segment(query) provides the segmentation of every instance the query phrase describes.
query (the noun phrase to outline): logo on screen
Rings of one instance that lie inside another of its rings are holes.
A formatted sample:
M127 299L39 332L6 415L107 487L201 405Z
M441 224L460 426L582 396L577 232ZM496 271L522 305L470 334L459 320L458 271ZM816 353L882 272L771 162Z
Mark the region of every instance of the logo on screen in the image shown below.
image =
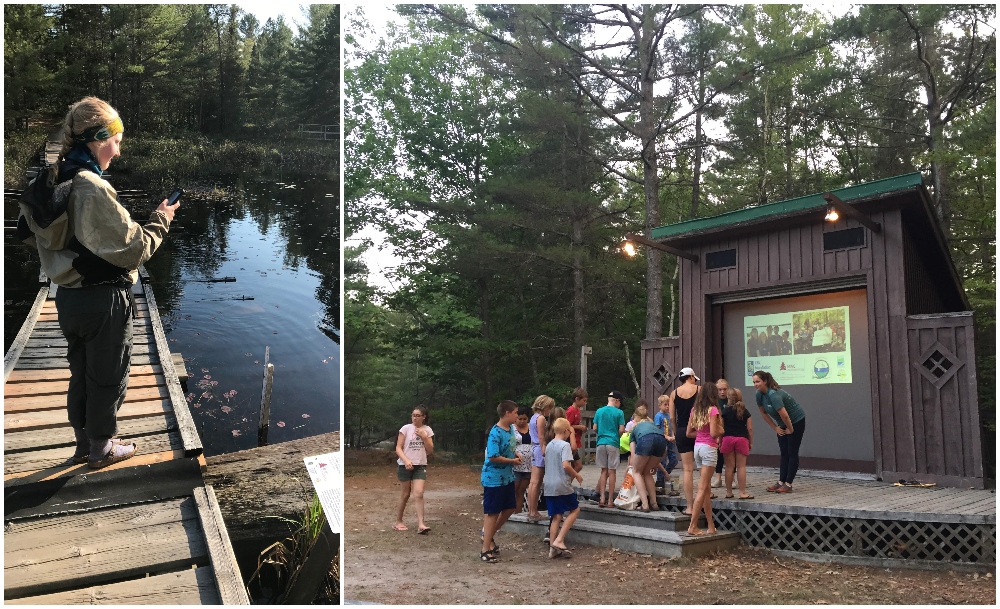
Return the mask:
M826 378L830 372L830 367L827 361L821 359L816 361L814 365L814 373L818 379Z
M785 362L781 362L780 368L779 369L783 371L786 370L786 366Z

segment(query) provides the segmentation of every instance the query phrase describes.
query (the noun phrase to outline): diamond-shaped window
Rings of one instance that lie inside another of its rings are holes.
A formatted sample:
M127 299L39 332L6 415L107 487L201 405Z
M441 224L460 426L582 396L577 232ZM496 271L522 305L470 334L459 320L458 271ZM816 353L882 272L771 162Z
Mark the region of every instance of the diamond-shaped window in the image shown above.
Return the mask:
M953 363L936 349L932 354L925 359L922 364L935 378L939 379L946 374L953 365Z
M924 377L939 389L953 377L964 364L953 352L939 342L935 342L922 353L912 364Z
M665 366L662 363L657 370L653 373L653 377L660 386L666 385L669 380L670 375Z

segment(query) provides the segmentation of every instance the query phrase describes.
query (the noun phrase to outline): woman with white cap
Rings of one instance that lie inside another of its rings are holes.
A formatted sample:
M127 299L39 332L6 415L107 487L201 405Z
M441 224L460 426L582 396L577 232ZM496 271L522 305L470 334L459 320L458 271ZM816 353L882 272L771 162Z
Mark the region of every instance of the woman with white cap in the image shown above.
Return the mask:
M686 432L691 412L698 390L697 382L701 380L689 366L680 370L678 381L682 384L670 393L669 411L672 430L666 440L675 442L680 456L683 468L682 482L684 495L686 500L685 514L691 514L694 498L693 480L694 464L694 439L687 437Z

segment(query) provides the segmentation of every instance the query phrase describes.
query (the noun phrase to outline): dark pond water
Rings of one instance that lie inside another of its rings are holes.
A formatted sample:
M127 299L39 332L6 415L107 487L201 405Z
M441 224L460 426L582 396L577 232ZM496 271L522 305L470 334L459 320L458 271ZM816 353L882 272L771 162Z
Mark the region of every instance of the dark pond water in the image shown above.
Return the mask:
M221 202L184 198L167 237L152 259L146 263L171 351L183 354L189 375L188 401L208 456L256 447L265 348L270 347L270 361L275 366L268 441L273 444L340 429L340 358L339 335L340 269L338 184L335 179L284 176L269 178L233 176L219 182L235 195ZM39 287L37 255L26 248L9 245L9 234L5 239L5 352L13 340ZM16 205L6 202L5 218L16 217ZM233 276L236 282L212 283L205 280Z

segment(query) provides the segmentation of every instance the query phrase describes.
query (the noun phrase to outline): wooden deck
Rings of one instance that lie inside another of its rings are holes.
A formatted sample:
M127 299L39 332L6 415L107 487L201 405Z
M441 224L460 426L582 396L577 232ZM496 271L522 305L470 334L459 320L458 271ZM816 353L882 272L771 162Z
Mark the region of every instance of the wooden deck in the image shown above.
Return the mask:
M133 458L98 471L68 461L76 444L64 410L69 373L65 356L66 342L59 329L52 289L42 287L31 311L5 358L4 409L4 602L18 604L250 604L212 488L204 485L202 447L175 371L152 292L143 278L134 286L139 318L134 321L134 343L127 397L118 415L120 437L137 442L138 454Z
M787 494L768 493L764 489L777 480L777 469L750 466L747 476L748 493L755 497L749 500L725 499L725 488L712 489L717 496L712 502L716 523L720 529L740 532L745 543L800 557L899 567L958 568L993 569L996 563L996 521L997 501L995 491L941 487L896 487L893 483L848 476L835 477L827 473L800 471L795 480L795 492ZM585 488L595 488L599 471L594 465L584 467ZM684 497L661 497L660 502L679 512L685 508ZM675 489L681 491L681 470L680 466L673 471Z

